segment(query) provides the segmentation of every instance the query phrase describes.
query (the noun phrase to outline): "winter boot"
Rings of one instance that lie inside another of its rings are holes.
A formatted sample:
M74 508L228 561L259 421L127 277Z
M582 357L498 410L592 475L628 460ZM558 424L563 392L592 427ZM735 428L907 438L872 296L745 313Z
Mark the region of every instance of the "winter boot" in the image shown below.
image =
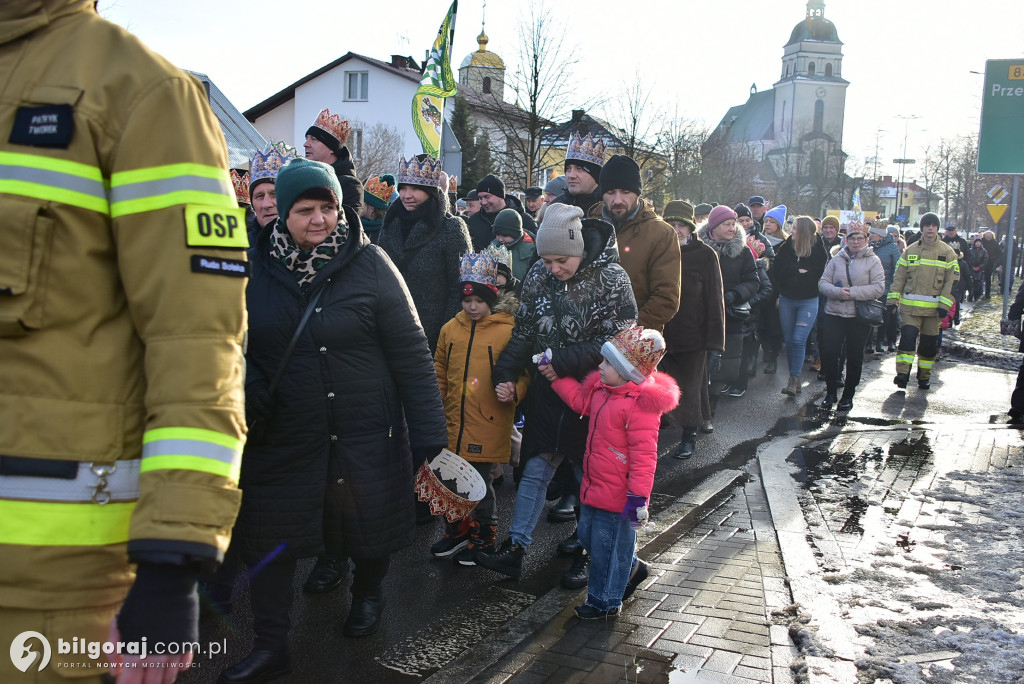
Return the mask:
M906 388L909 381L909 373L897 373L893 381L899 388L904 389Z
M674 458L685 459L689 458L693 455L695 448L695 442L697 434L697 428L689 427L684 427L679 445L673 453Z
M837 407L838 411L850 411L853 406L853 401L854 391L845 389L838 403Z
M475 521L469 518L465 518L454 523L447 523L444 536L431 547L431 553L436 557L442 558L450 556L465 548L470 542L470 537Z
M582 547L576 552L570 569L561 577L561 584L564 588L571 589L579 589L587 586L589 578L589 555Z
M781 389L781 393L790 396L795 396L799 391L800 380L797 378L790 375L786 387Z
M493 553L481 552L477 554L475 561L478 566L500 573L517 580L521 578L523 559L526 548L513 542L512 538L507 538Z
M828 388L826 394L823 400L820 405L821 409L830 410L837 400L837 393L836 389Z
M558 553L561 555L571 556L575 554L580 547L577 532L575 529L572 534L558 545Z
M464 566L475 566L477 556L479 552L494 553L496 549L497 525L481 526L478 521L474 521L469 544L455 555L455 562Z

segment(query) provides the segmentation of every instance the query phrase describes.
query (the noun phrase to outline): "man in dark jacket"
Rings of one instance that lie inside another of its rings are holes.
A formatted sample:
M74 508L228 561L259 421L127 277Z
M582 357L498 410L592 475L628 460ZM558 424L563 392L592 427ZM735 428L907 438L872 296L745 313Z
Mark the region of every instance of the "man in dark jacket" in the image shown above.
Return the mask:
M767 211L770 207L770 203L765 200L762 196L753 196L748 199L747 205L749 208L752 216L753 222L757 227L757 232L760 233L763 228L764 217Z
M336 114L332 114L326 107L319 114L314 124L307 129L303 146L306 158L327 163L334 169L343 192L342 205L352 209L346 212L346 218L351 224L353 211L357 221L361 212L363 201L363 187L356 175L351 153L345 144L350 131L349 123Z
M538 217L538 213L545 202L543 189L538 186L532 186L525 191L525 197L526 213L536 221Z
M752 235L765 247L760 257L768 260L769 266L774 259L775 255L774 249L769 241L762 233L760 223L754 222L752 210L746 205L742 203L735 205L733 210L737 215L737 222L744 230L748 236Z
M827 253L831 254L831 248L842 245L842 238L839 234L840 225L839 220L836 216L826 216L821 221L821 239Z
M574 132L567 149L564 170L567 189L555 202L574 205L582 209L587 216L592 206L603 201L599 186L600 175L604 164L605 145L603 140L594 140L591 134L581 137L578 132Z
M945 227L941 240L951 246L955 251L959 251L963 255L967 255L970 249L970 244L958 234L955 222L948 222Z
M467 224L472 242L473 251L478 252L486 248L494 238L493 227L494 221L500 211L507 208L511 208L521 215L524 230L532 235L536 234L537 227L535 222L524 210L521 204L513 196L506 196L504 182L492 173L481 180L476 189L481 206L480 210L469 219Z

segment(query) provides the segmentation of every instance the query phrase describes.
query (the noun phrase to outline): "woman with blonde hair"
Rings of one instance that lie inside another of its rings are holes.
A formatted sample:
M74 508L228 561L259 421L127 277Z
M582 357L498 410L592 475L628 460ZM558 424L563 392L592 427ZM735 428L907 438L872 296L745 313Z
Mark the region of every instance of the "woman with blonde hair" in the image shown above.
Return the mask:
M793 232L779 247L770 275L779 296L779 318L785 344L785 350L789 368L789 380L786 387L781 390L784 395L793 396L801 392L800 376L805 356L807 340L817 315L818 305L818 281L824 270L829 257L817 232L817 226L810 216L800 216L795 219Z

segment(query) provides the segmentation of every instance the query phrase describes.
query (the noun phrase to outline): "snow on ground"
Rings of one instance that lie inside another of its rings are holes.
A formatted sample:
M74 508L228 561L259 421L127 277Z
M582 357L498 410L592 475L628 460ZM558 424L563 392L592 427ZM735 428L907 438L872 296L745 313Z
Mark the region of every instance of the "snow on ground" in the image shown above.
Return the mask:
M921 507L911 532L893 519L880 530L863 538L875 547L845 553L845 570L825 576L844 613L844 618L856 627L867 655L857 665L861 683L888 682L895 684L973 682L981 684L1024 683L1024 515L1024 476L1019 469L1004 468L985 473L957 471L940 474L926 491L906 494ZM847 495L856 495L857 483L842 483Z

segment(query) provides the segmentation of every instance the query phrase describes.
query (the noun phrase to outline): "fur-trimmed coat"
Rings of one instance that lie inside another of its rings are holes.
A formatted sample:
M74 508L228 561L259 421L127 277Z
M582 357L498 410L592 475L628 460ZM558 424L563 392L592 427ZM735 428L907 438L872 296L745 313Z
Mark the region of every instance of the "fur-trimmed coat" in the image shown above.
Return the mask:
M746 232L737 224L734 237L726 242L718 242L710 238L707 222L703 221L698 227L697 236L718 253L722 276L726 313L726 335L742 334L745 321L727 315L729 306L748 302L758 293L760 282L752 253L746 243Z
M519 305L514 296L506 293L500 297L491 315L475 322L462 310L442 328L434 358L434 365L444 405L448 432L448 449L469 461L507 463L510 457L511 434L516 404L497 400L491 376L495 362L510 341L515 320L511 311ZM516 379L516 394L521 401L526 395L530 379L525 372Z
M387 211L376 242L387 253L402 275L411 294L432 354L436 347L441 327L461 310L461 295L458 287L460 258L471 249L471 239L463 219L447 215L447 196L440 191L411 215L398 200ZM414 223L405 233L402 221Z
M582 383L571 378L558 378L552 387L573 411L591 418L583 467L583 478L580 489L580 501L589 506L613 512L623 511L628 493L649 498L652 492L658 456L658 439L661 415L677 407L680 395L679 387L669 375L656 371L640 385L630 382L614 387L601 382L600 371L593 371Z

